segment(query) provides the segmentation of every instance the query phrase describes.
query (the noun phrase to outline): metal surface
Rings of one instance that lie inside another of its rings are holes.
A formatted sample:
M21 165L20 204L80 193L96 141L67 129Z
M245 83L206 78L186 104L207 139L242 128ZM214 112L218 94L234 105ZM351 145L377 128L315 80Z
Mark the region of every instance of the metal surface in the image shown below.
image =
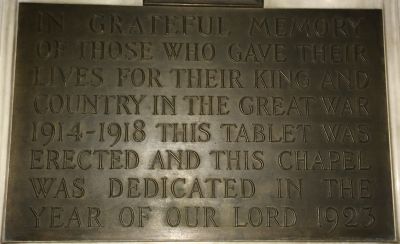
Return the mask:
M5 237L9 241L59 240L277 240L393 240L394 232L383 54L381 12L376 10L274 10L227 8L123 7L20 4L9 183L7 199Z

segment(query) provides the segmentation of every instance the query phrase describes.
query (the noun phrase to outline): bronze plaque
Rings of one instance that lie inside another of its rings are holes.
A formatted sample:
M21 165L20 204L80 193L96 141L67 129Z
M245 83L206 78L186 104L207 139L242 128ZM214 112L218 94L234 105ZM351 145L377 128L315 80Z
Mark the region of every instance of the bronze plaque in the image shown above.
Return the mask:
M141 241L294 240L394 240L394 228L382 24L382 13L378 10L273 10L242 8L176 7L131 7L31 4L22 3L19 9L19 16L11 144L6 215L5 239L11 241L135 240Z

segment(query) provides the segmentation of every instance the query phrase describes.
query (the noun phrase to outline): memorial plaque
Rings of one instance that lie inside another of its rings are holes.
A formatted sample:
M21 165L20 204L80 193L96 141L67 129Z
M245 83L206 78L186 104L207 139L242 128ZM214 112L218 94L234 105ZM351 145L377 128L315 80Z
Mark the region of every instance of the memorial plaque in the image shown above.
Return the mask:
M19 8L12 128L5 229L5 239L9 241L122 241L315 240L394 240L394 228L382 21L382 13L378 10L271 10L246 8L149 6L139 7L60 5L22 3Z

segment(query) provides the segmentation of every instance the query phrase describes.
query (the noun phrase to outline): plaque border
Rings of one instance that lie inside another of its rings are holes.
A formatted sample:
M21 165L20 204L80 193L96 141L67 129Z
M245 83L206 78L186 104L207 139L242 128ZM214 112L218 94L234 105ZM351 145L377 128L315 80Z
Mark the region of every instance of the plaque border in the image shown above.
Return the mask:
M287 9L317 8L348 9L381 9L383 14L383 23L385 66L387 97L388 121L392 180L393 208L395 231L395 237L394 242L400 242L400 98L399 94L400 88L400 1L396 0L353 0L349 1L337 0L320 0L316 1L304 0L264 0L264 8ZM15 65L18 4L22 2L64 4L94 4L142 6L144 0L0 0L0 106L0 219L0 243L5 243L5 212L7 192L9 151L10 147L14 76ZM96 243L93 241L87 241L75 242L69 241L60 243ZM127 242L104 241L100 243L125 243ZM293 243L293 241L289 242L276 240L272 242L287 243ZM148 241L144 242L135 241L129 243L152 243ZM270 243L273 241L257 241L257 243ZM40 243L55 243L53 240ZM189 243L215 243L213 242L194 242ZM233 242L218 242L220 243L232 243ZM171 241L161 243L174 243ZM332 243L342 243L340 242L328 242ZM375 242L371 239L370 243Z
M262 8L263 6L263 0L234 0L236 1L228 0L143 0L143 5L146 6L183 6L181 5L190 6L196 6L219 7L232 7L253 8Z

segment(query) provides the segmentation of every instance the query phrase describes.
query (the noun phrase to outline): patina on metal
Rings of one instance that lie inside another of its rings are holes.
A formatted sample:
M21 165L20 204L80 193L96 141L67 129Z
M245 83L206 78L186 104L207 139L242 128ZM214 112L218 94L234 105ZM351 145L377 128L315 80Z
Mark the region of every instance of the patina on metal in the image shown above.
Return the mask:
M244 8L182 7L133 7L43 4L22 3L19 7L19 18L5 231L5 239L9 241L151 241L286 240L394 240L394 228L381 10L273 10Z

